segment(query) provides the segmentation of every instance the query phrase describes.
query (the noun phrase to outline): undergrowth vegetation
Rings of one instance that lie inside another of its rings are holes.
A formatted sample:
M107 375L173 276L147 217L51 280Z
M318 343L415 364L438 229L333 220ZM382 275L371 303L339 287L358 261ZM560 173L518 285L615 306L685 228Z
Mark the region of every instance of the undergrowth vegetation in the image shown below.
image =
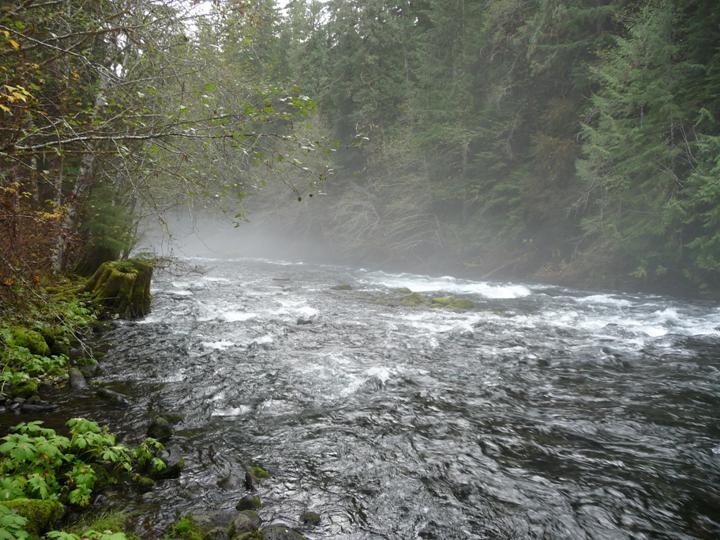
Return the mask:
M90 506L92 494L99 488L124 482L130 484L161 473L167 466L159 456L164 446L155 439L148 438L136 447L119 444L115 435L96 423L85 419L73 418L67 422L68 436L58 434L55 430L43 427L40 421L21 423L9 434L2 438L0 446L0 531L0 538L26 538L31 534L39 534L59 519L63 512L63 504L78 508ZM114 539L125 538L114 533L109 535L103 532L83 533L80 537L73 533L49 533L48 538L103 538Z

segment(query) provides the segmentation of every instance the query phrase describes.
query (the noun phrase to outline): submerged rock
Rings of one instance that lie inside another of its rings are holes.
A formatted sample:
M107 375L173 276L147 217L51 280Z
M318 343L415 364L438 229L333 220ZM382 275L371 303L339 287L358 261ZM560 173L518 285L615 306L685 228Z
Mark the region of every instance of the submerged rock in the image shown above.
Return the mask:
M54 411L58 409L58 405L49 402L37 400L23 402L20 406L20 408L23 413L32 413L49 412Z
M130 405L129 399L124 395L120 393L106 388L101 387L96 389L96 394L100 397L116 404L126 406Z

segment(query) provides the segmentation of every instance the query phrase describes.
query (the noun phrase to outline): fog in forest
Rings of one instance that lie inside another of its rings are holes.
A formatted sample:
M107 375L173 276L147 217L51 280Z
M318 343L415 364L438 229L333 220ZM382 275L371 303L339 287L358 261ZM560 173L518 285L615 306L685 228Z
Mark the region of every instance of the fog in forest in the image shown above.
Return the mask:
M0 539L97 540L521 540L720 539L720 2L714 0L0 0Z

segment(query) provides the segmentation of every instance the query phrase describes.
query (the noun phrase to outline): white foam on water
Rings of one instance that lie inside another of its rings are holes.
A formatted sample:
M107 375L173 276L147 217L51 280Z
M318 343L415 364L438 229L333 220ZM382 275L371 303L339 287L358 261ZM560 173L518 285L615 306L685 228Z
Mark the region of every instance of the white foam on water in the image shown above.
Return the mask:
M233 311L227 311L219 315L218 319L228 322L243 322L251 320L257 318L258 314L249 312Z
M225 350L235 345L234 343L229 341L221 340L222 341L210 342L202 342L201 345L207 349L218 350Z
M193 293L188 290L183 289L179 290L168 290L167 292L172 295L175 296L193 296Z
M613 295L605 294L601 294L599 295L594 295L573 299L579 302L589 304L597 304L624 307L632 305L630 301L625 299L619 298Z
M446 292L458 294L475 294L491 299L512 299L525 297L531 295L532 291L527 286L516 284L506 284L461 280L450 276L434 277L411 274L390 274L382 272L369 273L364 281L390 288L407 288L414 292Z
M271 334L267 334L256 338L251 342L260 345L273 343L274 339L272 335Z
M241 405L238 407L219 408L212 410L211 416L220 417L232 417L241 416L249 414L253 409L249 406L245 405Z
M201 279L204 281L214 283L230 283L231 281L232 280L226 278L220 277L205 276Z

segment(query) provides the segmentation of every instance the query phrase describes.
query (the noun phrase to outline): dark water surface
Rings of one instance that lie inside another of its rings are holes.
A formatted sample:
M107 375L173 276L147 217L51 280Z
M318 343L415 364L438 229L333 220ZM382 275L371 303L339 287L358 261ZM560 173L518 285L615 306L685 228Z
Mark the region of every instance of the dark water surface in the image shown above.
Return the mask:
M587 293L546 286L488 283L267 261L197 259L206 272L156 276L153 314L137 323L119 323L108 338L112 345L100 381L131 396L133 406L92 413L97 401L68 396L65 411L103 418L127 434L142 434L150 411L170 412L183 416L174 439L188 459L181 478L162 482L152 492L122 501L124 507L141 509L145 518L139 525L151 539L178 513L231 509L243 494L244 464L260 463L274 474L260 489L264 522L279 521L298 527L311 538L720 538L720 308L694 304L654 296ZM399 287L435 295L462 294L476 301L476 309L465 313L387 305ZM310 507L324 517L316 529L302 529L297 516ZM330 290L341 281L352 284L352 291Z

